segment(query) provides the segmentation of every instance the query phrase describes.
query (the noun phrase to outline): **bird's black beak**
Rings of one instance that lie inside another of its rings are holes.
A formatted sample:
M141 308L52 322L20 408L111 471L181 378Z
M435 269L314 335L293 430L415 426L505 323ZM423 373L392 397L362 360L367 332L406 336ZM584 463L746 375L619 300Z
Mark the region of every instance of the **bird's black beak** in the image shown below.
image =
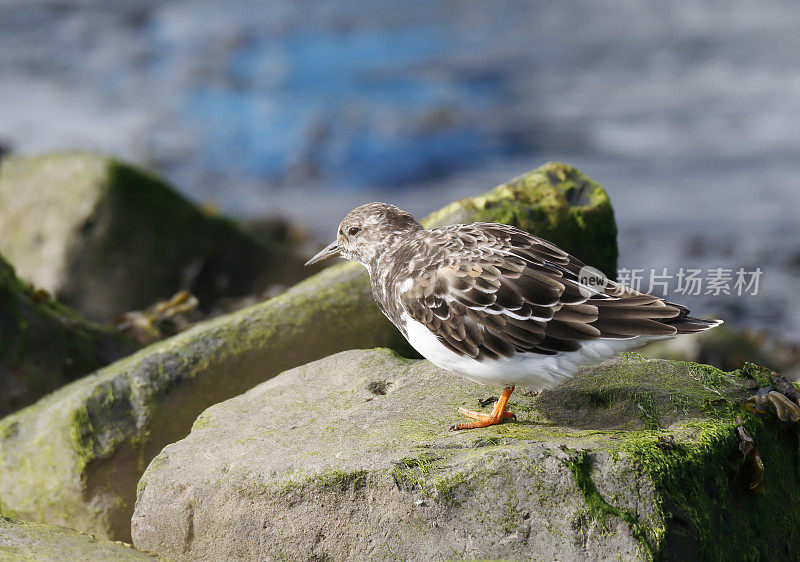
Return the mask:
M339 254L340 249L336 241L334 241L319 252L305 263L305 267L306 266L313 264L328 258Z

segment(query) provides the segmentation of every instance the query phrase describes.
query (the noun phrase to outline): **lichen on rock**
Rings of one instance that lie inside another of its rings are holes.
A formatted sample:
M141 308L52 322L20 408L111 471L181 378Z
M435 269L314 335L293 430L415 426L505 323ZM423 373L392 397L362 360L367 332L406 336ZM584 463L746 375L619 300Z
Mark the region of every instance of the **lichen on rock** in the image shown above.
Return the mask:
M632 353L581 372L557 389L514 394L510 406L519 419L479 431L447 432L461 404L474 409L493 389L467 382L424 361L407 360L388 350L344 352L286 372L240 396L209 408L188 437L163 449L142 477L132 524L134 544L176 559L270 558L303 559L424 559L461 558L581 560L590 559L723 559L796 557L800 550L794 531L800 523L797 431L785 432L767 418L752 417L741 405L751 379L743 372L726 373L704 365L645 359ZM764 461L763 494L753 493L739 474L743 464L735 428L745 425ZM385 395L370 391L374 381L389 383Z

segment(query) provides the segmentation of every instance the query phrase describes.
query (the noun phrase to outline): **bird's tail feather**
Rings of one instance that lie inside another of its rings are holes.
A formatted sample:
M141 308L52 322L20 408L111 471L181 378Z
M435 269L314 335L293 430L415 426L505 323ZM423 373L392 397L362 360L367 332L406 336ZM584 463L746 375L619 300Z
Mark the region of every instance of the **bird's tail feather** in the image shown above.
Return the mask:
M707 320L688 316L677 319L673 322L668 323L676 328L678 334L702 332L716 327L724 323L722 320Z

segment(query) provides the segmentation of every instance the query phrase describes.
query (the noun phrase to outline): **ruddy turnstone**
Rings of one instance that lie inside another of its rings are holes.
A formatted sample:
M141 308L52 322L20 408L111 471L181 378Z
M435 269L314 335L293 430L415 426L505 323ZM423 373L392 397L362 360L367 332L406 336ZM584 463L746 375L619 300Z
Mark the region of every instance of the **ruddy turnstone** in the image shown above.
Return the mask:
M416 350L436 365L475 382L505 387L491 413L475 412L462 407L459 412L475 421L452 425L451 431L489 426L514 416L505 407L516 385L551 388L571 377L580 367L599 363L621 352L652 340L707 330L722 323L718 320L706 320L690 317L688 308L635 290L596 274L587 276L593 269L548 241L506 224L472 223L425 229L411 214L387 203L368 203L349 212L340 224L337 239L309 260L306 265L337 255L363 264L369 273L373 294L382 312L392 321Z

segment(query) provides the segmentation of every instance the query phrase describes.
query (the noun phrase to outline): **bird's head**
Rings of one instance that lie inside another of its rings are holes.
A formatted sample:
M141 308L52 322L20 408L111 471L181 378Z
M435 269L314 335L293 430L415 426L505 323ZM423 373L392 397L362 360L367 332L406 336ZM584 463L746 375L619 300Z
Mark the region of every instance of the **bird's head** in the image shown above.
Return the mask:
M369 203L350 211L341 222L338 231L337 239L309 260L306 266L336 255L359 262L368 267L378 257L392 245L397 238L411 232L422 229L422 227L411 214L395 206L384 203Z

